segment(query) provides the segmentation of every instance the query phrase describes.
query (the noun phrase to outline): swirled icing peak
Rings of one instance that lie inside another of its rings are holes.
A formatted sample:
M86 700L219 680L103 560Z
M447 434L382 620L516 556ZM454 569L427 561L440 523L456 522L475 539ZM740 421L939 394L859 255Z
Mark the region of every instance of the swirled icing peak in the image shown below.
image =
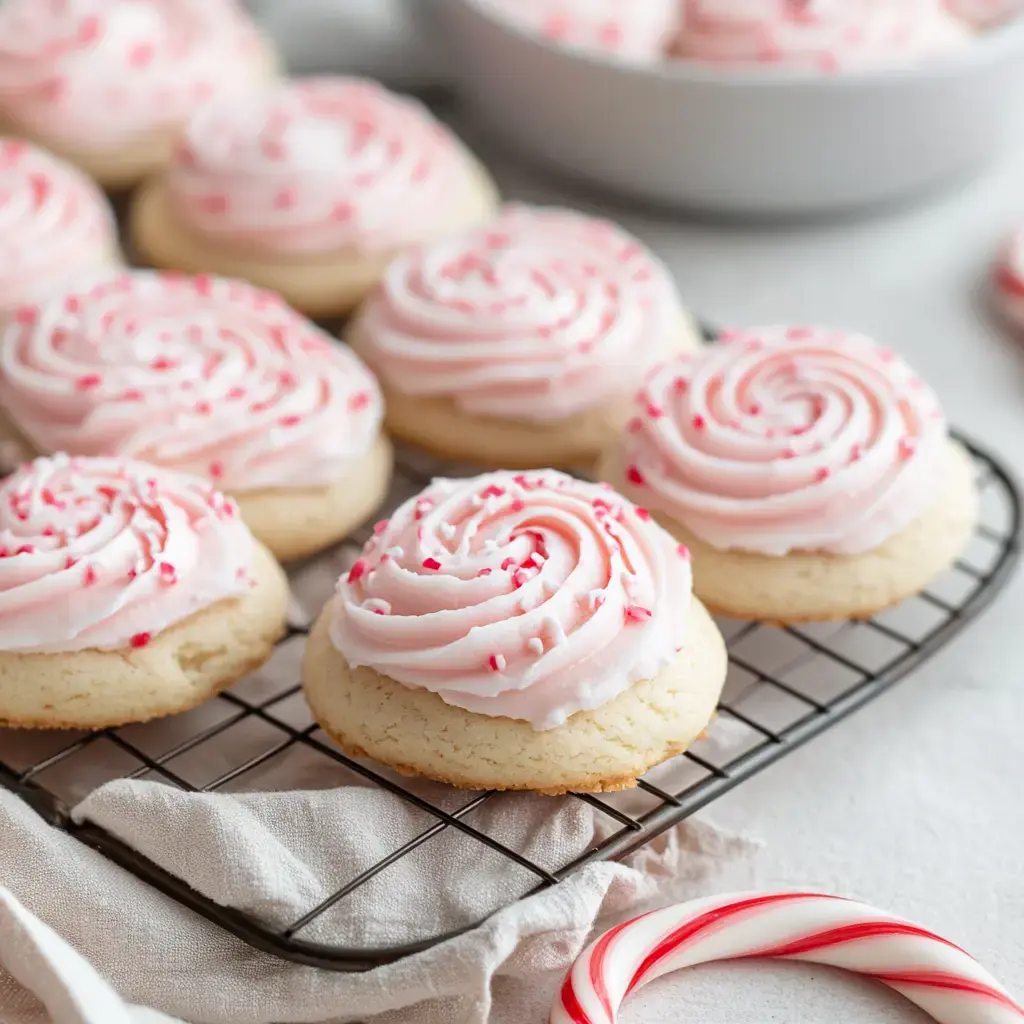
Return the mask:
M139 271L118 274L20 311L0 339L0 401L15 424L40 450L138 458L214 479L223 488L236 492L278 487L323 485L340 479L349 463L367 451L379 432L383 406L375 379L352 353L286 306L278 297L239 281Z
M936 396L899 357L862 335L815 327L770 327L732 332L701 355L679 358L655 371L638 397L637 414L624 432L627 492L666 514L715 547L781 555L798 549L850 555L874 549L929 508L938 497L948 429Z
M577 49L610 56L633 63L648 63L660 60L678 20L678 0L529 0L488 0L487 6L498 15L556 43Z
M0 317L7 318L17 306L84 273L114 262L118 247L115 222L109 206L97 186L76 168L21 140L0 138Z
M469 156L453 134L416 101L394 95L375 83L357 79L323 77L281 84L221 103L210 104L193 119L166 178L172 201L187 223L204 235L269 251L312 253L351 249L379 250L408 245L441 231L477 185Z
M638 681L655 676L679 651L692 588L688 555L647 513L604 486L585 483L549 469L520 474L497 472L471 479L437 481L379 525L353 568L339 580L330 623L331 640L352 666L368 666L403 684L436 692L445 702L479 714L527 720L538 729L555 728L576 712L601 706Z
M939 0L742 0L684 0L683 25L673 49L677 57L725 63L763 63L804 67L830 72L850 68L914 63L964 46L972 37L966 27L945 10Z
M54 652L145 647L164 629L217 602L247 593L254 544L232 501L201 481L142 463L54 456L29 463L0 485L0 651Z
M684 316L673 281L664 265L634 238L612 224L566 210L508 206L492 225L402 253L390 266L380 287L368 300L353 334L353 343L387 385L402 393L449 397L466 412L521 420L552 421L596 405L611 395L635 389L648 368L678 349Z
M5 117L43 138L56 139L90 152L122 146L154 130L177 126L208 99L244 92L266 73L262 42L236 0L6 0L0 8L0 109Z

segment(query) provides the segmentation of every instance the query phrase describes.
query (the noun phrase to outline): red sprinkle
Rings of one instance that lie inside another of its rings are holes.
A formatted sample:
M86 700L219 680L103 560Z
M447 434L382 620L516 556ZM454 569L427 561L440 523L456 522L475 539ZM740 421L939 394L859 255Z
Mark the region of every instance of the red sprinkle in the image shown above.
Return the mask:
M375 536L378 536L384 532L389 524L389 520L387 518L376 523L373 528L373 532Z
M635 509L635 513L640 520L645 522L651 520L651 513L644 507L637 506Z
M98 374L94 373L81 376L76 380L75 385L77 390L89 390L102 384L102 377Z
M422 562L424 568L431 570L439 570L441 567L441 563L436 559L432 557L429 557Z
M915 441L911 438L907 437L902 437L899 443L899 453L901 458L906 459L911 457L914 453L916 449Z
M293 427L297 425L301 422L301 417L297 415L290 415L279 418L278 423L281 427Z
M159 356L151 361L150 365L150 369L160 372L171 370L175 368L178 364L173 360L164 356Z
M34 554L36 549L32 544L27 544L17 548L14 552L15 555L26 554Z
M199 401L194 406L194 410L196 414L205 416L212 414L212 406L210 402L204 401Z
M38 315L38 311L37 307L29 305L25 305L18 308L15 314L15 321L20 324L28 326L34 324Z
M131 647L136 649L146 647L151 641L152 637L149 632L141 632L132 636L130 640Z
M501 564L500 568L504 571L508 571L512 566L516 564L514 558L508 556Z
M369 571L370 565L366 559L360 558L353 565L350 570L346 582L353 583L359 580Z
M131 48L128 55L128 61L131 66L135 68L141 68L148 64L152 61L155 51L154 45L150 42L140 42Z
M162 578L166 583L171 584L177 582L177 576L175 567L170 563L165 561L160 563L158 568Z
M782 458L789 459L796 458L798 454L796 450L790 447L784 450L782 454Z
M689 559L690 555L690 552L686 545L680 543L677 547L677 555L684 559Z
M84 572L83 580L84 586L90 586L95 584L97 580L97 574L95 569L91 565L87 565Z
M73 557L68 555L65 562L65 569L71 569L76 565L78 560Z
M642 420L638 417L630 418L626 428L628 433L635 433L641 430L643 426Z
M695 414L692 419L692 424L695 429L700 430L705 428L706 424L706 420L704 416L700 414Z
M752 403L748 410L749 415L757 417L761 412L761 407L756 403Z
M215 460L210 463L208 470L209 474L212 478L217 479L223 477L225 469L224 465L220 460Z
M645 405L647 417L654 419L662 417L665 415L664 409L652 401L648 400Z
M238 386L232 386L226 393L227 398L236 400L245 397L247 393L245 388Z
M526 504L524 500L518 498L513 500L509 507L510 511L513 513L518 513L526 509Z
M503 656L493 654L488 658L488 663L491 669L496 672L502 671L506 664L506 660Z
M506 493L505 489L492 483L479 495L483 498L494 497L501 497Z
M861 458L862 452L860 445L853 445L851 450L850 459L851 462L857 462Z
M482 577L491 575L493 569L489 568L482 568L477 574L478 577Z
M634 465L629 465L625 471L625 475L628 482L636 486L643 486L645 483L645 478L639 469Z
M120 400L125 401L141 401L144 397L143 393L140 389L131 388L125 390L119 397Z
M350 398L348 404L349 410L354 412L363 410L369 406L371 402L371 393L368 391L363 391L353 394Z
M625 610L626 619L630 621L641 622L649 621L653 617L653 613L648 609L641 606L633 605L628 605Z
M830 470L826 467L820 467L815 474L815 479L818 481L823 481L828 478L831 474Z

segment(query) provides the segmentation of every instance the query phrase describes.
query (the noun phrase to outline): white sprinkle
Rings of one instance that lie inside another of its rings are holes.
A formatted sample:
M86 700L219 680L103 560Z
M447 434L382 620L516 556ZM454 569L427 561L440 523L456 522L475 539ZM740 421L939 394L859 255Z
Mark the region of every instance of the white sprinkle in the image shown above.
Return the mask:
M507 665L507 661L504 655L498 654L493 656L494 661L494 665L498 671L504 671Z
M371 611L381 611L389 615L391 611L391 604L384 599L367 599L362 605L363 609Z
M531 556L532 559L538 566L543 564L548 559L543 555L538 552L534 552Z
M527 643L527 648L533 653L538 656L542 655L544 652L544 642L539 638L531 638Z
M471 505L475 508L480 508L484 506L484 500L478 495L475 494L471 496L470 501Z
M519 604L520 610L524 613L531 611L539 605L542 599L537 595L528 595L522 598Z
M376 575L376 570L371 570L366 577L366 585L372 585Z
M443 521L439 526L439 530L442 536L446 539L450 539L454 537L457 529L451 524Z
M499 546L496 540L492 539L484 540L483 547L484 552L490 552L498 549Z
M557 646L565 642L567 638L563 628L554 616L545 616L542 622L542 626L547 632L554 646Z
M604 603L607 599L604 590L600 589L594 589L589 592L588 597L589 606L591 610L595 609Z
M399 546L394 546L386 551L386 554L393 558L399 559L403 557L405 553L403 548Z

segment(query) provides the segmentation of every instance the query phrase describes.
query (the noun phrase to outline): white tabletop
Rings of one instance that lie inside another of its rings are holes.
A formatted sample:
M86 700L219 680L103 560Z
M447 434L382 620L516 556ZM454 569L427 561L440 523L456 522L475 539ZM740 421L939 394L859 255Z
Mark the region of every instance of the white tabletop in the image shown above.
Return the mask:
M988 613L952 646L891 692L712 806L707 813L721 823L765 839L759 884L814 887L859 897L936 929L973 952L1018 996L1024 994L1024 814L1019 732L1024 732L1024 631L1021 620L1024 586L1021 575ZM694 312L714 323L822 322L864 330L900 350L940 392L951 419L1024 474L1024 351L987 315L983 290L991 254L1015 220L1024 221L1024 151L980 179L919 206L838 223L754 228L701 224L653 211L640 212L523 167L480 139L478 146L508 197L561 202L606 213L633 229L669 262ZM657 983L636 997L624 1013L623 1024L792 1021L895 1022L923 1020L907 1003L877 987L824 969L791 965L736 965L701 969ZM407 42L376 30L385 22L393 26L397 0L385 8L360 0L346 11L377 20L362 40L349 32L346 53L381 62L383 74L401 69L415 78L421 68ZM318 33L299 24L302 10L333 18L344 6L336 0L304 0L298 5L259 0L290 55L306 68L321 57L310 48Z
M987 614L952 646L887 695L716 803L706 812L715 820L767 840L759 882L764 885L807 886L858 897L937 929L975 954L1015 993L1024 993L1024 807L1018 730L1024 732L1024 631L1021 627L1022 575ZM1024 470L1024 350L988 314L983 288L992 253L1015 220L1024 220L1024 152L973 183L919 206L844 222L757 228L701 224L656 211L639 211L497 156L482 142L507 196L564 202L609 214L634 230L668 260L693 311L715 323L819 322L862 329L900 350L939 391L952 420L1018 470ZM866 983L819 968L784 965L732 966L700 969L656 984L633 1000L623 1024L665 1024L783 1020L862 1022L925 1020L902 1000Z

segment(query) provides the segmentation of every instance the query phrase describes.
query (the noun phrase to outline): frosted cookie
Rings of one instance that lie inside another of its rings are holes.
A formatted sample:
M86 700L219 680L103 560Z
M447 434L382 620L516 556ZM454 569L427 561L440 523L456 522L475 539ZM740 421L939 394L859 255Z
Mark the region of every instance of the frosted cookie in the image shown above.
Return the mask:
M972 460L951 439L936 395L896 355L863 336L824 328L772 327L733 332L699 356L670 362L653 374L638 399L637 414L603 462L600 475L646 505L693 554L696 595L712 609L729 615L783 622L868 616L921 590L951 565L970 539L978 512Z
M236 0L7 0L0 8L0 122L4 131L36 141L73 162L110 189L130 186L168 161L173 144L185 121L202 105L213 98L243 94L273 74L276 60Z
M151 719L195 707L261 665L284 630L288 587L281 569L241 522L234 503L202 481L140 463L55 456L30 463L0 485L0 724L13 727L95 729Z
M92 181L74 167L21 140L0 138L0 323L9 319L19 307L81 276L121 264L121 259L114 217L105 197Z
M390 260L404 247L476 224L491 217L497 196L489 177L459 140L415 101L392 94L373 82L346 78L312 78L271 87L245 97L209 105L192 120L168 170L140 192L131 215L136 245L158 266L243 277L281 293L294 307L313 316L346 314L376 284Z
M948 13L940 0L818 0L809 4L781 0L684 0L683 25L672 47L672 55L683 59L730 64L761 64L808 68L828 73L861 68L914 64L967 46L973 35L965 24Z
M701 342L666 267L634 238L612 224L564 210L510 206L491 225L406 252L391 264L380 287L366 300L347 338L382 380L390 432L445 457L513 467L590 464L628 418L633 393L651 366L675 353L697 347Z
M55 451L136 458L207 478L237 499L246 522L278 558L289 559L312 553L342 538L374 512L388 488L392 460L390 447L381 434L382 400L375 379L355 356L271 294L239 281L138 271L112 276L23 311L0 338L0 405L10 423L40 454Z
M678 23L678 0L604 0L486 0L485 7L496 15L559 45L632 63L647 64L660 61Z
M1013 236L1005 246L998 259L995 267L994 278L995 299L1001 312L1014 327L1024 331L1024 229Z
M630 787L645 770L686 749L708 724L726 675L724 642L703 607L692 598L689 554L645 513L606 488L546 469L519 474L502 471L472 479L438 480L380 524L351 570L342 576L309 641L302 670L307 698L320 725L354 756L368 755L403 772L423 775L466 788L528 789L542 792L607 791Z
M946 0L946 7L954 15L976 29L983 30L994 28L1004 24L1024 14L1024 0Z

